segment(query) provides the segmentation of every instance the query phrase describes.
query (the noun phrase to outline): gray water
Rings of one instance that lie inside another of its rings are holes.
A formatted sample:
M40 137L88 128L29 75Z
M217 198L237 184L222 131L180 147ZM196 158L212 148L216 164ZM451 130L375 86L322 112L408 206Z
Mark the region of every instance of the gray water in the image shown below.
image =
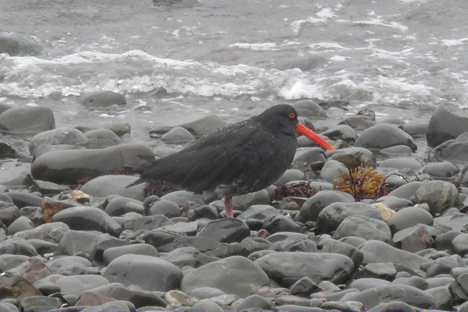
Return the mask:
M314 1L298 0L291 1L187 0L161 1L156 6L149 0L96 0L90 1L56 0L0 0L0 30L2 34L23 35L39 44L43 48L36 56L18 56L0 55L0 102L14 106L31 105L46 105L54 110L57 127L74 126L102 127L112 122L129 122L134 140L155 144L148 135L150 127L194 118L213 113L230 122L239 121L257 113L274 104L289 103L303 99L314 99L320 102L347 101L346 105L328 109L329 119L320 122L332 125L347 115L353 115L364 107L377 111L377 119L400 118L409 123L427 121L438 104L449 102L467 108L468 70L468 24L466 20L468 0L439 1L397 0L380 1L358 0L349 1L323 0ZM101 111L89 110L77 103L77 96L95 90L108 90L125 94L128 104L126 108Z

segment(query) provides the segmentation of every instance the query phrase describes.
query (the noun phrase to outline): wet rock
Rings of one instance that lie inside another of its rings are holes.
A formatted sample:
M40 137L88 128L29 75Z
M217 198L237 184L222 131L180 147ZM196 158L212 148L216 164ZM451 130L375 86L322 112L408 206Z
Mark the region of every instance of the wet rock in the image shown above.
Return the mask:
M197 268L203 265L219 260L219 258L207 255L206 255L195 248L191 247L182 247L174 250L168 253L164 256L162 258L168 261L181 268L188 266L195 268Z
M397 197L397 198L410 200L414 199L414 195L417 190L423 185L423 182L417 181L412 181L412 182L404 184L392 191L388 194L390 196Z
M124 221L122 225L123 229L135 231L140 230L150 230L160 228L161 226L173 224L168 218L162 215L156 215L154 216L150 216L142 217L125 221Z
M367 240L372 239L378 240L386 242L390 241L392 235L390 229L386 223L371 217L364 216L355 215L357 216L350 216L344 219L340 224L333 235L333 238L338 239L352 235L356 236L361 237Z
M12 238L14 239L5 240L0 242L0 254L22 255L29 256L38 256L37 252L33 246L28 242L24 239L20 238Z
M353 128L347 125L338 125L336 126L331 128L321 133L321 135L328 137L331 140L341 140L349 144L353 144L357 138L357 135Z
M377 287L357 293L346 294L339 302L354 301L362 302L365 310L370 310L382 303L395 300L404 302L412 306L424 309L429 309L435 306L436 303L434 297L414 287L405 285L391 285L387 286Z
M47 264L48 267L53 273L61 275L66 275L93 274L98 274L97 269L92 268L92 263L88 260L83 257L79 256L60 256L55 258L48 261Z
M83 309L82 312L100 312L113 311L128 312L135 311L135 306L127 301L123 301L115 300L117 301L112 301L96 306L88 307Z
M78 146L83 146L87 143L88 139L82 132L74 128L68 128L59 128L42 132L36 135L30 140L29 145L29 153L34 157L37 149L40 145L60 145L64 144Z
M401 157L397 158L387 159L380 163L379 168L389 169L408 170L408 169L412 170L417 171L422 168L422 163L417 160L413 158L409 157Z
M145 255L149 256L158 257L158 250L151 245L147 244L132 244L128 245L108 248L104 250L103 255L104 264L107 265L113 260L124 254L132 254Z
M68 225L72 230L85 231L99 231L105 233L109 233L110 235L117 236L121 233L121 229L120 225L107 214L99 208L82 206L83 207L74 207L63 210L53 215L52 220L54 222L62 222Z
M150 135L160 133L164 133L168 131L172 128L176 126L182 127L186 129L191 133L197 136L204 135L214 131L219 128L226 126L228 124L224 120L214 115L209 115L200 118L199 119L197 115L195 118L189 117L192 121L180 124L163 126L155 127L150 130Z
M324 152L322 148L316 147L304 147L306 148L301 148L297 149L295 156L292 162L293 164L298 163L312 164L315 163L319 162L324 163L327 159Z
M329 253L335 253L344 255L350 258L353 262L356 269L360 267L364 257L364 254L355 247L351 245L331 238L326 237L321 240L317 246L320 252Z
M270 278L284 287L289 287L303 277L308 277L316 283L326 280L336 284L347 282L354 270L354 265L351 259L345 256L338 254L319 254L299 252L278 252L263 256L254 262L261 267ZM303 264L299 267L297 263Z
M367 129L359 136L355 142L354 146L358 147L362 147L370 149L381 149L386 148L397 145L408 145L414 152L417 148L417 147L412 137L408 134L394 125L390 124L382 123Z
M390 228L393 233L409 228L418 224L433 225L434 219L432 215L427 211L419 207L409 207L400 210L391 216L387 222L387 224Z
M379 153L385 155L389 157L407 156L412 155L413 151L410 146L404 145L396 145L391 147L385 148L380 150Z
M331 159L325 163L320 172L320 177L325 180L329 181L333 181L341 177L342 172L346 172L348 171L348 167L347 167L342 163L338 161Z
M429 261L429 260L415 254L395 248L383 242L375 240L368 240L358 248L364 255L363 264L374 263L387 262L391 262L395 264L401 264L405 266L414 270L419 270L420 266L424 263Z
M285 184L292 181L303 180L304 180L305 175L303 171L298 169L287 169L283 174L274 184L276 185L280 185Z
M17 107L7 110L0 114L0 129L12 132L29 133L38 133L44 131L50 130L55 128L55 121L53 111L49 107L39 106L24 106L22 107Z
M315 118L325 118L328 116L327 115L320 105L315 102L316 101L310 100L302 100L296 102L292 105L296 110L299 116L304 117L317 119Z
M110 147L115 146L122 143L121 139L113 132L109 130L105 129L97 129L91 130L86 132L85 135L87 139L86 147L90 149L94 149Z
M143 203L140 201L133 199L120 196L114 196L116 197L110 198L104 210L109 216L120 216L126 213L131 212L135 212L142 215L144 214L144 210Z
M53 243L38 239L29 239L28 241L36 250L39 255L43 256L47 254L54 254L58 252L58 245L57 243Z
M177 204L171 201L167 200L161 200L154 202L150 207L148 213L148 215L156 215L160 214L165 216L168 218L172 218L181 216L182 212Z
M269 284L269 278L257 264L243 257L237 256L233 256L207 264L185 275L181 284L181 290L186 293L190 293L195 289L202 287L213 287L219 289L227 294L234 294L244 298L254 293L261 287Z
M295 232L299 233L303 231L302 230L300 226L290 218L283 215L274 215L276 216L271 216L269 217L264 220L262 228L266 230L271 234L273 234L277 232L285 232L283 231L291 232Z
M144 255L139 255L127 254L119 257L110 262L103 276L112 283L117 282L121 283L126 286L135 285L143 290L158 291L168 291L177 288L182 278L182 273L178 267L165 260L150 256Z
M270 205L252 205L243 212L237 218L241 220L253 219L264 220L267 218L278 215L280 213L277 209Z
M12 56L26 56L30 55L35 56L40 54L42 49L40 44L34 40L24 35L16 33L3 33L0 37L0 53L6 53Z
M235 309L239 311L247 310L251 309L256 310L272 310L273 308L273 304L272 300L268 300L265 298L261 296L255 294L247 297L238 305L235 306Z
M187 143L192 142L196 139L195 138L189 131L182 127L174 127L162 136L161 139L166 142L171 143Z
M444 142L429 151L428 156L429 161L435 162L444 161L449 161L458 164L463 165L466 161L466 155L468 151L468 142L467 137L465 132L455 139Z
M359 271L359 273L355 275L355 278L370 278L381 279L389 281L392 281L395 277L397 273L396 269L392 263L368 263L363 269Z
M94 91L96 92L91 92L81 95L78 100L79 103L89 108L101 108L108 107L114 105L119 106L123 106L127 105L126 99L123 95L110 91Z
M448 140L454 139L461 134L468 131L468 116L465 111L464 111L454 104L444 103L446 104L438 105L430 119L426 135L427 142L430 147L435 147Z
M222 312L223 310L220 306L211 300L207 299L203 299L196 303L192 306L193 311L205 311Z
M315 242L306 235L300 233L282 232L278 232L270 236L266 239L271 243L270 250L286 252L290 251L293 252L299 251L306 252L317 252L317 246Z
M91 196L96 197L106 198L112 195L118 195L123 197L132 198L141 201L145 199L144 192L145 185L143 184L136 185L132 187L127 188L128 185L136 181L138 178L134 176L120 175L104 175L95 178L85 183L80 189L85 193Z
M449 208L456 206L459 200L459 193L455 185L451 183L442 181L428 181L423 183L419 189L415 192L414 197L414 201L417 203L425 203L429 205L430 211L433 215L437 213L441 213Z
M42 293L37 289L27 280L21 276L8 276L8 274L2 274L0 277L0 288L2 288L2 295L6 298L14 298L19 301L25 298L33 296L42 296Z
M427 163L423 171L423 173L429 174L433 179L447 179L453 177L459 173L460 169L452 163L447 161L441 161L443 162L431 163Z
M207 237L216 241L224 243L239 242L246 237L250 235L250 230L248 226L242 221L237 219L231 218L227 218L218 220L210 221L205 227L198 231L197 236L200 237Z
M458 301L467 301L468 299L468 272L457 277L454 281L450 283L449 288L450 294Z
M121 137L125 135L126 134L130 134L131 132L131 125L127 123L113 123L111 124L106 126L105 129L107 129L113 132L119 137Z
M466 267L462 259L459 255L454 255L452 256L439 258L429 263L425 263L421 268L426 270L426 277L433 277L437 276L441 274L451 274L452 269L460 267Z
M146 146L138 144L126 144L102 149L90 150L67 150L50 152L42 155L33 162L31 169L32 176L36 179L66 184L76 184L80 179L98 176L113 172L122 167L135 167L143 163L154 159L153 152Z
M352 281L349 285L350 290L351 289L356 289L360 291L362 291L378 287L387 286L391 284L391 282L390 281L379 278L369 277L361 277L363 278L356 279Z
M34 239L38 239L43 240L47 242L55 243L59 243L65 233L70 230L69 226L62 222L55 222L53 223L48 223L40 225L35 228L29 230L25 230L14 234L14 238L22 238L27 240Z
M414 226L397 232L393 235L393 242L395 246L403 250L411 252L415 252L423 250L431 247L433 243L435 238L442 234L443 232L439 230L424 224L418 224Z
M354 198L349 194L344 192L323 190L319 192L313 196L308 199L302 206L300 211L296 219L300 222L304 223L308 221L316 221L320 213L323 209L331 204L336 202L353 203L355 202Z
M322 232L328 232L336 230L343 220L350 216L354 216L358 215L370 217L382 221L382 215L380 211L377 207L362 202L356 203L355 202L349 203L336 202L329 205L322 210L319 214L317 220L317 229Z
M381 311L398 311L415 312L419 310L406 303L398 300L393 300L393 301L386 303L382 303L376 306L369 310L370 311L376 311L374 312Z
M59 308L62 304L63 303L59 298L40 296L30 296L32 297L23 298L20 302L20 307L25 311L48 311L53 310Z
M0 221L7 226L10 226L14 221L20 217L20 210L14 204L7 202L0 201Z
M464 230L464 228L468 226L468 217L465 213L460 213L457 208L452 208L454 209L447 210L445 214L439 217L435 218L434 219L434 227L446 227L455 231L460 232Z
M359 147L351 147L347 148L342 148L338 149L328 152L330 156L329 159L338 161L344 164L350 168L355 168L359 166L364 167L373 167L373 168L377 167L376 162L375 155L369 150L365 148Z

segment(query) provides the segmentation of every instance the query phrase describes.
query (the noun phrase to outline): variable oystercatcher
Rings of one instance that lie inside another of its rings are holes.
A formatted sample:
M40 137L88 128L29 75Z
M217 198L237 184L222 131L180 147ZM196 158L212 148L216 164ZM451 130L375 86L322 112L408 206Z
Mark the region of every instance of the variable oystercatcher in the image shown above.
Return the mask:
M228 217L233 217L233 210L232 196L245 194L263 189L277 180L286 170L290 166L296 151L297 133L303 134L320 145L328 149L334 149L330 144L298 121L296 111L292 106L284 104L271 107L259 115L244 121L226 126L202 137L181 151L163 158L146 163L135 170L140 173L140 179L128 186L132 186L151 179L155 179L170 182L178 185L185 189L199 194L212 195L225 199L225 209Z

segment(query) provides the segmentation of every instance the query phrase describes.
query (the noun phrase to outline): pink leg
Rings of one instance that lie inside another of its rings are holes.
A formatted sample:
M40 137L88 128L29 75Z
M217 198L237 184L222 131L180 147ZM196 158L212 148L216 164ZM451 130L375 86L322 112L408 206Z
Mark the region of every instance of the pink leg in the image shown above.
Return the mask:
M224 202L225 206L226 214L228 218L233 218L233 205L232 198L230 197L226 197Z

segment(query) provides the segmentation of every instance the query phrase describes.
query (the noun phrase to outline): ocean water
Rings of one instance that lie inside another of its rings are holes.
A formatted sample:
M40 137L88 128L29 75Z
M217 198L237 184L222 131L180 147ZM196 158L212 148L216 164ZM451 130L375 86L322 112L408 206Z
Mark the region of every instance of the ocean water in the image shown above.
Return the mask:
M329 118L320 125L333 125L345 115L353 115L364 107L376 111L377 119L400 118L407 122L427 122L438 104L450 102L463 108L468 107L468 24L466 20L468 0L389 0L385 1L349 0L286 1L282 0L174 0L170 1L130 0L98 0L88 1L58 0L1 0L0 5L0 35L21 35L37 43L42 50L34 56L0 55L0 102L14 106L31 105L46 105L54 110L57 127L72 126L102 127L113 122L128 122L132 127L133 139L155 145L148 133L150 127L197 118L207 114L216 114L228 122L236 122L258 113L271 105L309 99L332 103L340 101L339 107L328 108ZM77 99L81 94L99 90L108 90L125 94L128 106L102 111L88 109L78 104Z

